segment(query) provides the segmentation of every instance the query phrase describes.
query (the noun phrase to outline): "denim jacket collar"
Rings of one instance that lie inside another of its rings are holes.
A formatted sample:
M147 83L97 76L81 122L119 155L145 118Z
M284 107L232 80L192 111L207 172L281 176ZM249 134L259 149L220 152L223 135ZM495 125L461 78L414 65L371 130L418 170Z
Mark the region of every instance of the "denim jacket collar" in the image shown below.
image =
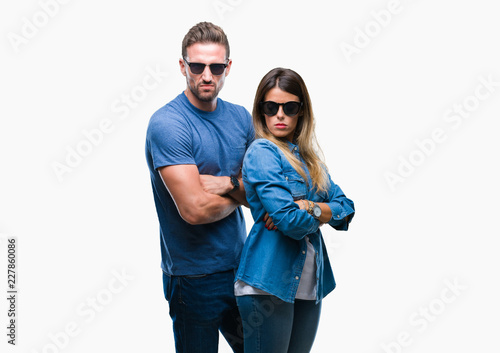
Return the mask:
M294 151L298 153L299 151L299 146L296 144L289 141L287 141L288 146L291 152L295 152Z

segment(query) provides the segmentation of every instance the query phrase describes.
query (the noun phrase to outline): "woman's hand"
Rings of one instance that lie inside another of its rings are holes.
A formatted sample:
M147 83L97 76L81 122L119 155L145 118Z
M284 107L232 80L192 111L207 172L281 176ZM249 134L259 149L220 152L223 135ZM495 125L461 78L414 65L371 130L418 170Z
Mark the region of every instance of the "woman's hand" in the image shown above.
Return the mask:
M298 203L299 209L304 210L306 210L307 212L308 206L308 201L306 200L296 200L294 201L297 205Z
M274 224L271 217L269 217L269 215L266 211L266 214L264 216L263 221L266 223L265 226L268 230L276 230L277 228Z

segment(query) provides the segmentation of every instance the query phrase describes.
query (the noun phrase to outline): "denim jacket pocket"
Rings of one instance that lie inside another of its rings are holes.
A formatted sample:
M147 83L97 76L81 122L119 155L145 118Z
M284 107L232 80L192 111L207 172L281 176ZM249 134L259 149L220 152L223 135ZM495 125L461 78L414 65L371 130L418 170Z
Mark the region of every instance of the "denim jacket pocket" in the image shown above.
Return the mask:
M314 193L312 198L311 201L318 202L328 202L328 191L318 191Z
M299 175L295 173L285 173L285 178L291 191L292 196L294 200L306 199L306 190L307 192L306 184L303 178Z

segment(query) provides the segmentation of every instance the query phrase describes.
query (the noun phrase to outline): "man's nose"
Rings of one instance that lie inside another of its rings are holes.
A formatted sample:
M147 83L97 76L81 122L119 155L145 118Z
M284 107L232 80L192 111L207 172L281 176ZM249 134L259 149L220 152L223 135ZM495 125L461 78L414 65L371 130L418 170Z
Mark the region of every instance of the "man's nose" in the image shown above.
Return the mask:
M202 79L206 82L211 82L212 80L212 74L209 65L206 65L204 70L202 74Z

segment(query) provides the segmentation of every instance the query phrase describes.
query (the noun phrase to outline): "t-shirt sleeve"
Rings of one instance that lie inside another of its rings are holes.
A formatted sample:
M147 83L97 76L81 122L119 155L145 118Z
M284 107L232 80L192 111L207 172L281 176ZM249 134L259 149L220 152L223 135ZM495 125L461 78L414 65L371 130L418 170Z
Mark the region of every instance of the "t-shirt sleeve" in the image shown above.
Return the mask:
M255 139L255 132L252 120L252 117L249 112L245 109L245 112L246 118L249 123L248 122L247 144L247 148L250 146Z
M147 143L153 160L153 164L155 169L166 166L184 164L196 164L193 155L193 150L191 133L190 128L185 120L180 116L168 110L167 111L155 113L150 122L147 133Z

